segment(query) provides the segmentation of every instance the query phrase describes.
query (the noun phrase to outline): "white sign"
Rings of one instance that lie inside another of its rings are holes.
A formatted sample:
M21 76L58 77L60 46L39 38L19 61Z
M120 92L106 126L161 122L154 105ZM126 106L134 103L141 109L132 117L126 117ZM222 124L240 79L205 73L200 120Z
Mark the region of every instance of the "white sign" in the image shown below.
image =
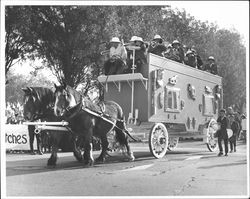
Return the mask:
M17 150L30 150L29 141L28 125L21 125L15 124L17 125L10 124L6 124L5 127L5 141L6 149ZM36 142L36 138L34 138L34 148L35 150L37 146Z
M247 120L246 119L242 119L242 130L245 131L246 131L247 127L247 123L246 125Z

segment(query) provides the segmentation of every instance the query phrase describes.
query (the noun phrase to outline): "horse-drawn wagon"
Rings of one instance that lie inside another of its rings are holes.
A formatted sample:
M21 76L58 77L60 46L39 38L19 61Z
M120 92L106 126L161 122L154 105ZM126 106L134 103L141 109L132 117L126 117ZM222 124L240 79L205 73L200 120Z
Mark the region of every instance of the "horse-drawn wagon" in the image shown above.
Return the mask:
M222 77L214 75L168 59L149 53L148 58L148 64L142 69L141 73L122 74L106 76L103 75L98 77L99 82L104 86L104 99L118 102L122 107L127 119L128 126L132 128L135 134L145 134L149 141L150 152L157 158L163 157L167 150L171 150L177 146L179 137L185 137L202 138L211 152L216 149L217 143L213 136L217 128L216 123L218 112L223 105L222 88Z
M130 161L134 159L133 154L127 142L125 134L130 135L132 130L133 135L143 135L149 143L150 150L154 157L161 158L165 155L167 150L172 150L177 146L179 137L185 137L202 138L210 151L214 151L217 147L217 143L214 137L214 134L218 128L216 120L220 108L223 107L222 86L222 78L218 76L149 53L148 58L148 64L143 67L141 73L136 73L112 75L107 76L103 75L98 77L99 82L103 85L105 100L100 107L83 98L77 91L67 85L55 86L56 90L49 103L45 95L45 107L50 107L51 102L56 104L54 110L46 110L39 114L35 111L23 115L30 115L30 120L35 117L43 115L51 117L51 111L54 116L47 121L51 122L25 123L28 125L37 125L36 134L41 130L67 131L72 134L72 140L79 136L83 136L85 140L85 151L88 149L86 155L82 156L76 141L73 148L76 159L80 161L83 159L90 160L88 163L93 164L91 139L92 135L102 138L102 152L98 160L104 161L108 143L107 136L113 129L119 137L121 143L125 143ZM25 107L29 104L38 107L38 103L44 106L44 103L40 100L33 100L38 94L35 89L30 88L25 91ZM56 165L56 158L57 146L52 146L52 154L47 165ZM69 114L67 123L58 121L55 117L54 113L58 116L65 116ZM60 138L59 134L54 134L55 140ZM129 133L126 126L126 125L131 128ZM93 111L90 107L94 107L97 111ZM46 91L52 96L52 91ZM87 119L89 127L85 125ZM85 106L86 101L90 106ZM40 95L39 99L44 99ZM133 63L133 70L135 66ZM55 96L55 103L53 100Z

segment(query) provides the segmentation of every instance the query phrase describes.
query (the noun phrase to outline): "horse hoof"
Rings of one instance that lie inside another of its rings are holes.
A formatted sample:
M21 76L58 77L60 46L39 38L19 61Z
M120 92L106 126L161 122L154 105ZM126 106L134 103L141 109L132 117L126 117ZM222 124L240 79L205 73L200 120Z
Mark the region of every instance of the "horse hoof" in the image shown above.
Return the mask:
M79 152L79 154L74 152L74 155L78 162L82 162L83 161L83 157Z
M86 162L84 165L84 167L89 168L89 167L93 167L94 163L94 161L89 161L91 162Z
M130 156L129 161L131 161L131 162L135 160L135 159L134 155L133 157L131 157Z
M128 153L128 160L130 161L134 161L135 159L134 154L133 156L133 152L129 152L131 153Z
M43 152L39 151L38 153L39 155L43 155Z

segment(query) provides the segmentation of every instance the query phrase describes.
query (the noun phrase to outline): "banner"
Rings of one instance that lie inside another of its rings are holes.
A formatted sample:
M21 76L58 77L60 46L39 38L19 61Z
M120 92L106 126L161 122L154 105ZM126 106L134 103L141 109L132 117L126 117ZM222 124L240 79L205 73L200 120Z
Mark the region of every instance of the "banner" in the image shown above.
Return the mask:
M26 125L22 125L14 124L16 125L10 124L6 124L5 127L5 142L6 150L30 150L29 141L28 126ZM37 148L36 139L35 137L34 139L34 149L36 149Z

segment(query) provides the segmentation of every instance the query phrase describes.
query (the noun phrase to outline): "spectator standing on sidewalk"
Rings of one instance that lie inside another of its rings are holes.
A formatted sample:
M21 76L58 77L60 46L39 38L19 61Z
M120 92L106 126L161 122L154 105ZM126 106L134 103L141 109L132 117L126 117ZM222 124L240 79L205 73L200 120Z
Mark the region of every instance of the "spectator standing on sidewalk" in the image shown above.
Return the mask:
M236 152L236 142L237 136L239 129L239 127L238 122L235 121L235 117L234 115L230 115L228 116L230 125L233 132L233 135L229 138L230 146L230 153L235 152Z
M226 115L226 111L225 109L221 109L220 111L220 115L218 119L217 120L217 121L220 125L220 129L218 131L218 143L220 152L219 152L218 156L222 156L223 154L222 140L224 141L225 151L225 156L227 156L228 150L228 138L227 131L228 123L229 123L227 118Z
M236 135L236 139L238 139L241 131L242 129L242 123L241 114L239 111L235 112L234 116L235 114L235 120L238 124L239 128L238 127L238 131Z

